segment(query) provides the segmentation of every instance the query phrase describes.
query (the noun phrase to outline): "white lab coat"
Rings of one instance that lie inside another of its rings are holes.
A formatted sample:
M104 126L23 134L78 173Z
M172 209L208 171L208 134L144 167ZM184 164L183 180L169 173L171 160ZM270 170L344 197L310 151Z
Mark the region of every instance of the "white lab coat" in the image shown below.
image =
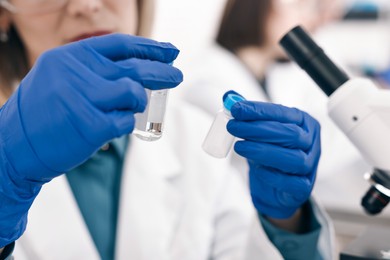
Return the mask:
M256 80L244 65L232 54L216 45L211 45L200 52L200 54L190 62L183 68L185 79L182 87L178 89L178 95L198 107L204 110L209 114L214 115L222 106L222 95L228 90L235 90L249 100L255 100L262 101L267 100L266 96L258 84Z
M159 259L185 260L228 259L281 259L280 255L268 240L265 234L259 226L246 186L224 160L213 159L201 150L201 143L209 127L209 117L197 110L180 103L179 109L167 110L166 130L161 140L148 143L132 137L125 163L122 184L116 251L116 259L154 260ZM14 254L17 260L32 259L57 259L99 259L98 254L77 206L65 177L62 176L45 185L30 209L26 233L17 241ZM316 207L319 219L324 223L324 231L328 229L325 218ZM170 107L178 103L171 98Z

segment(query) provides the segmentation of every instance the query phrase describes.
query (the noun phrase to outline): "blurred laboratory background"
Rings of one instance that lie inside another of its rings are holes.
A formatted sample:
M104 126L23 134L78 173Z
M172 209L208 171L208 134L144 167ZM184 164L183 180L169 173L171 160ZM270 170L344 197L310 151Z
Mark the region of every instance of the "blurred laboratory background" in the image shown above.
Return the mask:
M306 111L320 121L323 129L322 136L323 152L318 172L317 181L314 191L315 197L325 208L334 222L337 244L337 251L340 252L369 227L378 227L390 230L390 207L385 208L381 214L373 216L366 214L360 204L362 197L371 185L363 177L364 173L371 170L371 166L367 164L357 150L333 123L327 115L327 97L303 71L296 64L283 62L275 64L267 74L267 87L272 101L288 106L296 107ZM390 83L390 0L334 0L341 12L340 18L331 21L318 29L313 35L317 42L334 61L352 76L361 76L370 77L380 86L386 88ZM184 70L185 80L187 74L191 75L191 66L192 62L204 48L214 41L216 30L221 18L225 0L158 0L157 14L155 22L154 37L159 40L172 42L182 51L176 65Z

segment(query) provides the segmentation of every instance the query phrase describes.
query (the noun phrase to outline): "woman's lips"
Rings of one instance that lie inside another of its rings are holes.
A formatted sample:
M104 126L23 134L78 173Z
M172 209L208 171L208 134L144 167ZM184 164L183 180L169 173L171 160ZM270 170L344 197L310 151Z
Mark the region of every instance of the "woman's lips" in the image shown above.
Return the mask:
M97 36L106 35L112 33L112 31L94 31L96 32L88 33L84 33L77 36L71 39L69 42L73 42L81 40L92 37Z

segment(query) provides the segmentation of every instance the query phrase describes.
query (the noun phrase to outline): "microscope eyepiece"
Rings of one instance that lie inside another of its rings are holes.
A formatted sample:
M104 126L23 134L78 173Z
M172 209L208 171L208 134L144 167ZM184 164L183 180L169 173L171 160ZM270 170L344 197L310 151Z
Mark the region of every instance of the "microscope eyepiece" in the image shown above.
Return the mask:
M296 62L302 69L306 71L309 75L325 93L329 96L339 87L349 80L348 76L332 62L324 52L299 25L288 32L279 42L290 58Z
M362 199L361 204L364 208L367 213L373 215L380 213L383 209L389 203L390 199L390 172L375 168L367 179L373 184Z
M385 195L379 191L373 186L370 187L370 188L362 199L361 204L365 210L368 214L373 215L380 213L383 209L388 203L390 199L390 198Z

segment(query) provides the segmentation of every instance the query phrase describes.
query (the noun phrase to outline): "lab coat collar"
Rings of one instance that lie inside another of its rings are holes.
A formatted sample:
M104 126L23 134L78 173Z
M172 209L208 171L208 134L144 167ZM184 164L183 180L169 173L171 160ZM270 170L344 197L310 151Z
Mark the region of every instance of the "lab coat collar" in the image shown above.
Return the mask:
M179 221L182 204L180 185L181 165L171 146L164 138L155 142L145 142L132 137L125 160L122 182L119 215L117 230L117 246L116 259L164 259ZM29 224L27 230L17 244L27 252L20 252L25 253L29 259L89 259L94 260L99 258L98 254L67 181L65 176L60 176L44 186L29 212ZM149 249L153 247L153 252Z
M55 259L59 260L76 259L81 259L92 260L99 259L98 253L81 214L66 178L66 177L63 175L54 179L48 184L44 185L40 193L35 200L29 212L29 221L25 234L16 242L15 259L37 259L44 260Z

